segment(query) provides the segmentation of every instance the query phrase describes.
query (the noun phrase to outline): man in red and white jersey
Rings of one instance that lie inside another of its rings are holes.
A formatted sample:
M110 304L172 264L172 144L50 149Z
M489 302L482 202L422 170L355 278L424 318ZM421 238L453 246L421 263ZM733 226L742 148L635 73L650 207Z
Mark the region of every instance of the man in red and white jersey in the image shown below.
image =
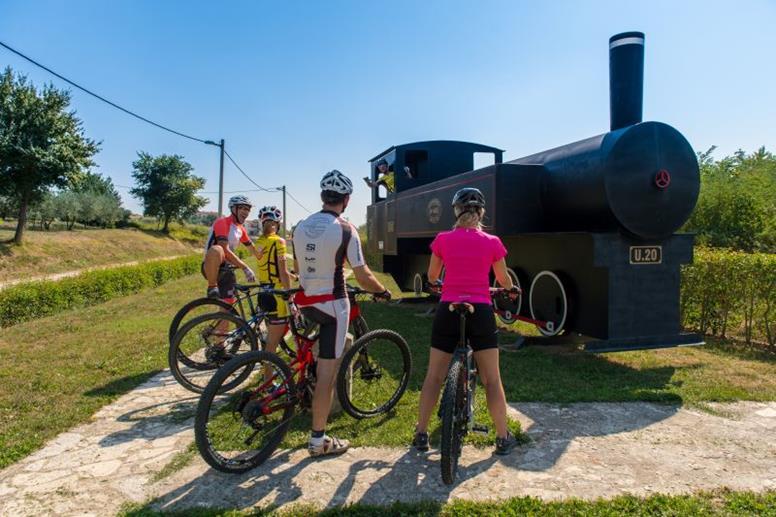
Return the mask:
M255 282L255 275L251 268L236 255L235 251L239 243L245 244L257 259L261 259L261 252L255 248L243 224L249 215L252 205L246 196L239 195L229 198L228 205L231 215L219 218L213 224L205 246L205 254L201 269L203 275L208 280L207 297L220 298L231 303L235 300L234 287L236 283L235 268L241 268L245 274L248 282Z
M347 259L357 281L365 290L380 294L383 298L390 299L391 294L374 276L365 262L357 230L353 225L340 216L348 204L353 188L351 180L336 169L324 174L320 184L323 209L311 215L296 226L293 237L295 268L299 275L299 282L304 291L296 294L295 301L306 317L320 324L319 353L315 390L312 405L312 427L308 450L311 456L318 456L343 453L349 448L349 442L324 434L331 406L338 359L343 353L349 321L350 304L345 285L344 264Z

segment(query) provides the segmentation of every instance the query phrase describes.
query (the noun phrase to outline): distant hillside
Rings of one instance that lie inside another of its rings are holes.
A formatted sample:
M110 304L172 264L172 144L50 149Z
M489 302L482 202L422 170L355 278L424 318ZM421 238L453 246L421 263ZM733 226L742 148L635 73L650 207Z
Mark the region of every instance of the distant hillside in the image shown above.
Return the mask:
M26 277L32 277L60 273L92 267L192 253L202 248L206 235L206 227L189 227L173 230L170 237L159 232L132 228L122 229L59 231L28 231L25 235L25 244L19 248L6 242L13 237L13 230L4 225L0 230L0 283Z

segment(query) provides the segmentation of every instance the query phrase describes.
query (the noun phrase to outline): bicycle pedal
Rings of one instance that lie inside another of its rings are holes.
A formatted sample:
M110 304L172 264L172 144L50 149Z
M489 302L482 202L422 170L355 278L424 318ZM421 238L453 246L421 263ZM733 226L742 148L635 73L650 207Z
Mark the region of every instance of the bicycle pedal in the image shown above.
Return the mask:
M488 426L475 424L472 428L472 432L484 435L486 435L490 432Z

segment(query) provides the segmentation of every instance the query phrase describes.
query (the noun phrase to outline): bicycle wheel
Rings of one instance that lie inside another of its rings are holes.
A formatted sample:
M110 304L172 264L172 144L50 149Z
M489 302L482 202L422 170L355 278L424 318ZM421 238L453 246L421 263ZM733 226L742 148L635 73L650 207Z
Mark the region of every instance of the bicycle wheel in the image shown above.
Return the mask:
M464 367L461 358L455 358L452 363L447 374L440 410L442 419L441 428L441 471L443 482L448 485L453 483L457 472L458 462L461 452L463 437L466 425L465 388L466 383Z
M276 355L265 351L254 351L237 356L225 364L209 382L198 404L194 428L196 445L204 460L216 470L231 473L241 473L260 465L275 451L287 431L294 413L296 386L290 369L285 362ZM223 391L223 386L231 383L234 377L238 377L246 370L253 372L239 390L226 396L217 397Z
M244 320L230 313L219 312L199 316L184 324L174 337L168 353L168 361L171 372L176 380L187 389L201 394L217 369L237 354L258 349L258 340L256 334ZM231 382L221 387L225 390L232 389L251 373L249 368L239 376Z
M378 329L367 333L357 340L343 357L337 377L337 394L344 411L354 418L370 417L385 413L393 408L406 390L411 370L411 357L408 345L402 336L392 330Z
M188 320L199 315L203 314L216 312L222 310L238 315L236 307L220 299L208 298L200 298L191 301L186 304L176 313L171 322L168 332L168 341L171 345L175 335L180 328L184 319Z

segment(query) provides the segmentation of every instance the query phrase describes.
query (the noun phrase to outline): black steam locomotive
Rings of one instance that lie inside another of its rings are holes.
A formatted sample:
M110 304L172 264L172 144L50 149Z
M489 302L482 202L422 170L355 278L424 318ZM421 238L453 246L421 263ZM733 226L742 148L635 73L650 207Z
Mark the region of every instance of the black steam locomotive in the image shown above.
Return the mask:
M506 263L525 294L513 311L500 314L505 323L517 318L543 322L538 329L546 336L566 335L566 339L582 339L587 350L604 351L675 346L703 343L698 335L681 333L679 317L680 265L692 261L693 235L675 233L691 214L699 193L699 171L695 152L680 132L661 122L642 122L644 34L630 31L610 37L610 132L505 163L501 149L471 143L451 141L429 141L393 146L370 160L372 181L379 179L375 164L386 159L394 177L394 189L376 188L366 216L370 250L382 256L383 270L391 274L402 289L421 291L429 258L429 244L437 233L452 228L455 219L450 202L455 191L465 186L478 187L487 198L486 230L501 237L509 252ZM493 165L473 170L475 152L493 155Z

